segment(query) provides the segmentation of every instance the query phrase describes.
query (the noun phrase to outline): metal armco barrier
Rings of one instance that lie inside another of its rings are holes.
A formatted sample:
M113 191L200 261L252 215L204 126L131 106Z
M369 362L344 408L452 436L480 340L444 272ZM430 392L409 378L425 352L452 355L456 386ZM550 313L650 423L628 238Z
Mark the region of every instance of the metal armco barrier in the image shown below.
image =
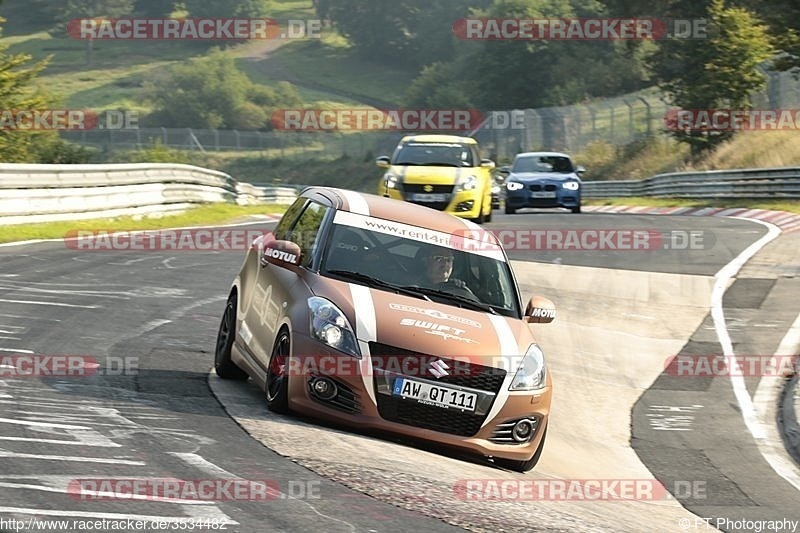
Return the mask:
M718 198L754 198L795 199L800 198L800 167L786 167L782 168L731 170L661 174L641 180L601 181L584 181L583 196L589 198L632 197Z
M235 203L242 205L265 203L288 204L297 196L293 187L258 187L238 181L224 173L190 165L146 164L67 165L0 164L0 225L83 219L130 215L164 213L184 210L198 204L217 202Z

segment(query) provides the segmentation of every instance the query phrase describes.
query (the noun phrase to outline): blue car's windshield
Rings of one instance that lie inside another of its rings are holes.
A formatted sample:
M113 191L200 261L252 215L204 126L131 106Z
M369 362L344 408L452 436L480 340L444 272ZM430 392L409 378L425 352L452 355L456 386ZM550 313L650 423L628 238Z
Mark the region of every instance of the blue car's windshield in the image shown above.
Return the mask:
M516 158L512 167L512 172L517 173L530 173L543 172L550 173L554 172L561 173L569 173L574 172L574 168L569 158L561 156L528 156Z

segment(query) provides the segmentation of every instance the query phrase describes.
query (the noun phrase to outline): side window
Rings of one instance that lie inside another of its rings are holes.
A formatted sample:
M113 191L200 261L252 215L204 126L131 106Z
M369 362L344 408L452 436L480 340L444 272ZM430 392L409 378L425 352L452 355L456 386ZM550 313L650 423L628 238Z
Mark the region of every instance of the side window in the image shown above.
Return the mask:
M471 145L471 151L473 160L472 162L472 166L479 166L481 161L479 151L477 147L473 145L472 147Z
M311 201L293 226L287 238L300 246L302 253L301 265L305 267L311 266L312 259L318 244L318 236L322 222L329 208L315 202Z
M302 211L308 200L308 198L300 197L288 208L283 216L276 226L274 232L276 240L287 240L288 232Z

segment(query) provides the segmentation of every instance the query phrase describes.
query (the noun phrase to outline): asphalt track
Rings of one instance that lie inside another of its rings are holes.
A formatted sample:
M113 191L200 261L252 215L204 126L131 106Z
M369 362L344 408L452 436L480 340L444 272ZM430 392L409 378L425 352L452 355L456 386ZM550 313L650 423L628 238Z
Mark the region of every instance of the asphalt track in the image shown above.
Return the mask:
M83 252L67 249L61 241L0 248L0 354L77 354L95 357L102 366L97 376L77 378L10 378L0 381L0 519L117 519L166 517L176 523L190 517L226 523L226 531L432 531L459 530L446 521L476 530L688 530L676 522L659 522L655 506L625 507L601 502L586 508L568 501L526 507L525 522L516 521L518 508L478 505L447 508L447 494L430 492L429 480L506 477L491 466L401 443L369 438L375 447L358 449L367 438L290 417L274 417L262 407L252 384L237 384L224 409L208 385L216 330L230 283L242 259L242 252ZM613 414L631 426L607 428L613 433L630 431L630 443L641 463L671 490L693 483L699 490L674 495L685 508L701 517L744 519L800 519L800 494L765 462L744 424L726 379L682 380L654 376L641 391L629 386L637 401L630 409ZM704 244L697 249L678 246L648 250L513 250L511 259L529 264L532 272L612 275L607 269L623 270L632 279L654 272L659 280L684 277L701 286L766 231L762 224L717 218L532 213L495 217L492 228L570 230L591 229L702 232ZM770 260L732 285L724 302L734 345L745 353L772 353L799 311L797 280L783 262L781 274L769 276ZM270 479L281 491L270 501L181 501L79 500L67 493L70 482L78 478ZM578 329L570 340L543 332L543 345L564 359L550 359L563 407L563 430L549 441L543 459L543 475L588 479L600 468L583 461L605 446L579 433L584 421L569 389L572 376L591 366L577 346ZM569 317L591 307L579 278L534 278L522 267L517 272L524 291L546 292ZM686 309L701 319L685 322L691 329L681 344L683 353L717 353L705 309ZM228 415L232 411L265 421L273 431L256 439ZM396 466L371 477L344 469L351 462ZM340 470L310 459L330 454L343 457ZM685 408L703 406L673 417L664 416L663 406ZM782 236L764 251L780 254L790 236ZM668 326L672 318L655 311L654 329ZM418 503L396 497L400 492L429 495ZM279 439L281 454L258 442ZM136 372L113 372L121 363L135 366ZM404 453L425 462L400 465ZM755 395L760 380L748 380L747 389ZM598 293L592 305L602 306L602 290ZM615 318L613 326L619 329L626 323ZM2 520L0 530L15 530ZM605 421L607 413L597 413L594 418ZM389 455L364 454L373 449ZM690 529L706 530L700 522ZM620 477L631 471L620 466Z

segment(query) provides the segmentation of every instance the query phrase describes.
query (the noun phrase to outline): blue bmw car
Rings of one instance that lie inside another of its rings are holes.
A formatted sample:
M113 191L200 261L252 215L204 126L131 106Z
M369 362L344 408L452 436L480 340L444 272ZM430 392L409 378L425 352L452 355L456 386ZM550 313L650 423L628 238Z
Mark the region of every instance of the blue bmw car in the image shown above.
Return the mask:
M556 152L528 152L517 154L511 167L502 167L499 172L508 176L505 182L505 214L512 214L522 208L566 208L577 214L581 212L581 192L582 184L579 175L586 170L581 166L576 167L568 155Z

